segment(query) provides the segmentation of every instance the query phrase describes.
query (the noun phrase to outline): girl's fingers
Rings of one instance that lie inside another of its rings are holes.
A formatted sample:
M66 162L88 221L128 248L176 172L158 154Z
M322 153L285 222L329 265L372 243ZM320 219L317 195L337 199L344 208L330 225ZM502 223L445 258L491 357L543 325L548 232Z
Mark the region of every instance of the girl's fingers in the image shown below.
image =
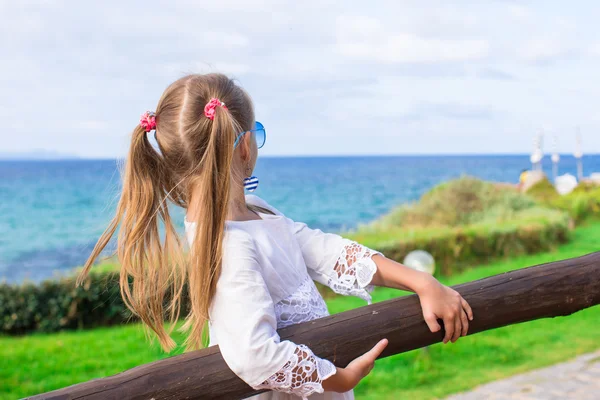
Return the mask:
M468 332L469 324L467 315L465 311L461 310L460 312L460 316L462 324L462 336L466 336Z
M374 367L374 363L376 359L386 347L388 343L388 339L382 339L371 349L348 364L347 368L353 369L357 371L361 377L360 379L368 374L372 369Z
M452 338L452 343L454 343L460 338L462 331L462 325L460 316L457 313L454 318L454 332ZM462 309L461 312L462 314Z
M462 307L466 313L469 319L469 320L473 320L473 313L471 308L467 301L463 298L461 298Z
M424 316L425 321L429 328L432 333L434 333L440 331L441 327L437 321L437 317L432 313L426 313Z
M386 339L382 339L370 350L362 356L369 360L369 362L373 363L382 352L388 344L388 340Z
M454 324L454 320L451 318L446 317L443 321L444 321L445 335L443 341L444 344L448 343L452 338L454 334L455 325Z

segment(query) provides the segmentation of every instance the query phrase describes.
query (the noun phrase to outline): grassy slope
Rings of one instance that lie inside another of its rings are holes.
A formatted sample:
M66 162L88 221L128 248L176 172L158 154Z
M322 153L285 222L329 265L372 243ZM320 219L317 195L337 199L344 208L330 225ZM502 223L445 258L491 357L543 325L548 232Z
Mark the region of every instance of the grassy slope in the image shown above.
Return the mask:
M541 320L486 332L462 339L456 344L431 346L428 353L419 350L380 360L372 373L356 390L357 398L380 399L429 399L468 389L482 383L565 360L600 347L600 334L597 329L597 323L600 319L600 307L594 307L569 317L550 320ZM139 325L97 329L87 331L43 335L39 334L19 338L0 337L0 399L11 399L55 389L79 382L113 374L129 368L167 356L160 351L156 345L149 346ZM576 256L599 250L600 236L600 222L576 229L572 242L551 253L519 257L471 270L445 281L446 284L456 284L528 266ZM364 305L362 301L352 298L336 298L328 300L330 311L334 313ZM378 289L374 294L375 302L398 296L399 292L387 289ZM181 342L181 336L175 334L177 341Z

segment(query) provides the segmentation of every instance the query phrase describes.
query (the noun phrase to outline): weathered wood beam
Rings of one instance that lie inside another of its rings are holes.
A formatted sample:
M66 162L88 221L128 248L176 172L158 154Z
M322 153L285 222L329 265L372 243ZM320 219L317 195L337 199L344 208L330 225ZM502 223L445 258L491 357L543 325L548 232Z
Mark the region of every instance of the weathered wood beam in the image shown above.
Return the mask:
M476 318L470 324L469 334L536 319L569 315L583 309L600 304L600 252L581 257L519 270L464 284L455 287L472 306ZM78 384L62 389L32 397L32 399L146 399L239 399L257 393L240 379L226 366L217 346L172 357L137 367L119 374ZM381 357L393 355L433 344L442 340L444 332L430 333L422 317L420 305L416 294L375 304L280 330L281 338L308 345L317 355L332 360L337 366L343 366L372 347L380 338L388 338L390 343Z

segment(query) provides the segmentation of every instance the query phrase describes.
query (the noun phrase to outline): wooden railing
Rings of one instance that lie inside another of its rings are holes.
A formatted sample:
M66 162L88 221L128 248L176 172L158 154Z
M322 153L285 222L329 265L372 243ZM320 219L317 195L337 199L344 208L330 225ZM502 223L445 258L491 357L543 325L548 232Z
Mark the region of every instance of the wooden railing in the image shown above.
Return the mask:
M583 309L600 304L600 252L581 257L523 269L460 285L454 287L472 306L476 318L470 323L469 334L536 319L569 315ZM258 393L247 385L229 369L216 346L203 350L187 353L140 366L116 375L78 384L62 389L32 397L32 399L146 399L240 399ZM444 332L430 333L423 319L418 298L413 295L375 304L280 330L281 337L299 344L306 344L318 355L342 367L369 349L381 338L389 338L389 344L381 358L430 345L442 340Z

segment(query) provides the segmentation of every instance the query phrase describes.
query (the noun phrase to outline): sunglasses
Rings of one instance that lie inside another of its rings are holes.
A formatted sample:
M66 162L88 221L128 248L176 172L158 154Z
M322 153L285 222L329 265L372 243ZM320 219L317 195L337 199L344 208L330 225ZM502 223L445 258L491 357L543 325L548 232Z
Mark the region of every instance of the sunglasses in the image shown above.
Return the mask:
M234 143L234 149L238 145L240 140L246 133L250 132L254 133L255 138L257 145L259 149L263 147L265 143L266 139L266 132L264 127L262 123L255 121L255 125L254 129L247 131L239 133Z

